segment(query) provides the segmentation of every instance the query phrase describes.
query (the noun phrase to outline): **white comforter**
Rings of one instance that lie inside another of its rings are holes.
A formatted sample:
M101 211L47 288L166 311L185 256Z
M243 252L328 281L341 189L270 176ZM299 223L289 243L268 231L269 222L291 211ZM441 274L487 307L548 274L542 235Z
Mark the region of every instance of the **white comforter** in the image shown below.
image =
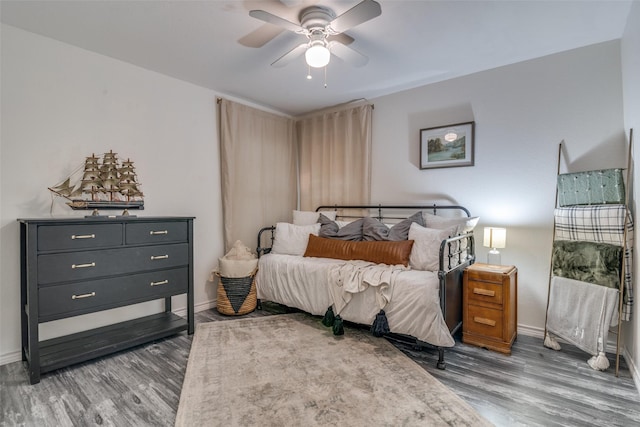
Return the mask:
M268 254L260 258L256 281L258 298L294 307L315 315L323 315L333 303L329 282L329 274L330 270L349 262L335 259L317 258L305 258L300 256ZM455 344L445 322L439 304L439 281L436 272L412 270L398 271L387 291L391 298L384 309L392 332L410 335L420 340L436 346L451 347ZM380 309L375 287L369 287L360 292L353 294L348 303L340 312L341 317L345 320L370 326Z

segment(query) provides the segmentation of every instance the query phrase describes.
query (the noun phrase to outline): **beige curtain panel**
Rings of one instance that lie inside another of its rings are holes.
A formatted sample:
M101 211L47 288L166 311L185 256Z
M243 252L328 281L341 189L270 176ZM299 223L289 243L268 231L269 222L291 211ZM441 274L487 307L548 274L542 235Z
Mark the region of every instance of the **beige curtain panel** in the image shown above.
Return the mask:
M296 123L299 153L300 209L305 210L313 210L320 205L339 204L366 204L370 203L371 163L371 126L373 105L367 104L322 112L301 118Z
M246 245L252 248L256 246L257 233L261 227L272 225L279 221L290 221L292 210L296 208L297 200L296 148L293 119L266 112L227 100L223 99L219 101L219 126L220 132L222 203L223 208L225 253L229 250L236 240L240 240Z

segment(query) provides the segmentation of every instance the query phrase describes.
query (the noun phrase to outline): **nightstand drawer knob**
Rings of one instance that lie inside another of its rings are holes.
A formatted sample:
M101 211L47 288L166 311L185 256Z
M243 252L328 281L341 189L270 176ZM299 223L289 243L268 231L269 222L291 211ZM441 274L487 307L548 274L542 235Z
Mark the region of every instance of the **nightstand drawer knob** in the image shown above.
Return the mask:
M150 231L149 235L166 235L168 234L168 230L163 230L159 231Z
M481 288L474 288L473 293L479 295L494 297L495 295L495 291L483 289Z
M484 318L475 316L474 319L473 317L474 322L490 326L494 327L496 325L496 321L489 319Z

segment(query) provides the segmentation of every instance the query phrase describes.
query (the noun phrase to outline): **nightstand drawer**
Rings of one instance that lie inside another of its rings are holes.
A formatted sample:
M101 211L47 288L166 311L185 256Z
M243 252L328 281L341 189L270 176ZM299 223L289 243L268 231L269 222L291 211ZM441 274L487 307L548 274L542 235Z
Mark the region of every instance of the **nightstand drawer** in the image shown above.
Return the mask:
M517 269L513 266L509 266L475 263L465 269L463 279L463 342L484 347L507 354L511 354L511 347L517 335Z
M489 308L472 305L468 305L468 314L465 319L469 323L464 326L464 332L474 333L485 336L497 338L501 339L503 336L503 311Z
M469 280L468 283L468 296L469 302L482 302L502 305L503 301L503 288L501 284L481 281Z
M38 232L38 251L44 251L63 250L86 249L97 248L111 246L122 245L122 224L95 224L61 225L52 225L40 226Z
M188 268L184 268L132 275L118 278L104 279L53 286L39 288L39 317L44 321L48 321L130 304L143 301L161 298L186 292L188 283Z

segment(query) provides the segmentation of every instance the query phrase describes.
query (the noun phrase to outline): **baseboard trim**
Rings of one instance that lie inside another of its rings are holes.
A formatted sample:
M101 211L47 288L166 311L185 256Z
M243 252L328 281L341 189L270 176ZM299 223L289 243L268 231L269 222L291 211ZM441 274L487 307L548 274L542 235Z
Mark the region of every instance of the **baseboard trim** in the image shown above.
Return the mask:
M629 368L630 374L635 384L637 390L640 390L640 372L630 356L626 348L623 348L621 352ZM541 328L518 324L517 330L518 334L543 339L544 337L544 329ZM21 361L21 351L15 351L0 356L0 366L16 362ZM216 307L216 300L210 300L194 305L194 312L204 311ZM187 311L185 307L174 311L175 314L183 317L187 315ZM611 350L611 344L609 344L607 350L611 352L615 353L615 344Z
M622 347L620 354L624 359L629 369L630 375L634 382L636 390L640 391L640 371L639 371L626 347ZM518 325L518 334L520 334L537 338L544 339L544 329L525 325ZM609 341L607 345L607 352L615 354L616 350L616 345L615 341ZM560 343L565 343L567 342L557 337L556 338Z
M542 339L544 338L544 329L542 328L534 327L526 325L518 324L517 327L517 333L522 335L529 336Z
M23 360L22 359L21 351L15 351L2 355L0 355L0 366L16 362Z
M22 359L21 351L19 350L0 355L0 366L16 362L23 360ZM210 309L216 307L216 300L210 300L194 305L194 312L198 312ZM178 316L186 317L187 313L187 308L181 308L173 311Z
M622 352L624 358L627 365L629 369L630 374L635 384L636 390L640 391L640 373L631 356L625 347Z
M207 310L216 307L216 301L218 300L210 300L208 301L202 302L194 305L194 313L195 313ZM174 314L175 314L182 317L186 317L187 315L187 311L186 306L185 308L175 309L177 310L172 310Z

